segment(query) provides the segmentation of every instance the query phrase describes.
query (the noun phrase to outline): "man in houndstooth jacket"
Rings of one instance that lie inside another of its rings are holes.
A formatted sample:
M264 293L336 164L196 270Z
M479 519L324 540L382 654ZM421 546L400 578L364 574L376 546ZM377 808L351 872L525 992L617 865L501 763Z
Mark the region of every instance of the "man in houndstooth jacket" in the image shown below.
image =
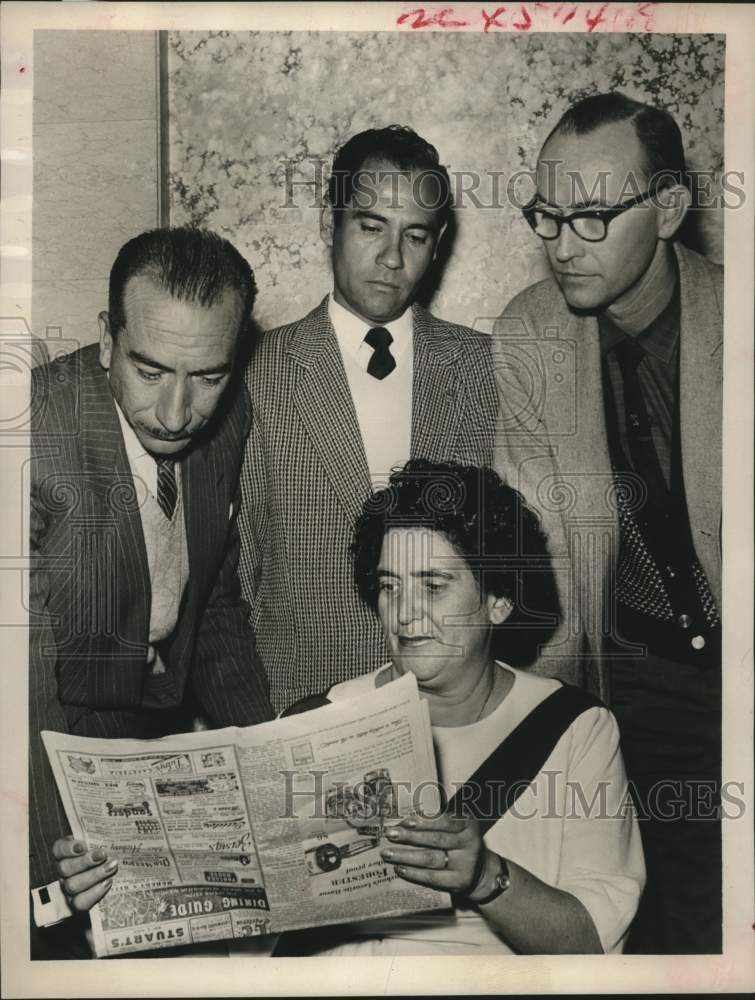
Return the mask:
M242 474L240 574L276 710L336 683L377 668L387 658L378 617L361 601L352 580L349 548L354 522L372 487L386 484L391 467L413 457L484 464L491 462L497 403L488 336L438 319L416 303L421 283L431 268L452 210L449 177L434 148L410 129L393 125L356 134L335 155L321 233L332 250L334 289L307 317L264 334L246 375L254 413Z

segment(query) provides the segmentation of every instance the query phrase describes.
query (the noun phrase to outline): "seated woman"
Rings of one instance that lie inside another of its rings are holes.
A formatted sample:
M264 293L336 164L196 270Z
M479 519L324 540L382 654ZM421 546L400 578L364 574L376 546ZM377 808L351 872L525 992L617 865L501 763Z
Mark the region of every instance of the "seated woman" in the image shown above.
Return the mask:
M615 719L605 707L585 693L510 666L493 654L507 645L507 630L521 629L542 610L543 594L553 592L546 546L536 518L519 495L489 470L415 460L391 476L388 487L369 498L356 527L353 549L356 580L363 598L376 609L384 629L391 661L377 671L334 686L326 697L331 702L363 695L411 671L429 708L440 780L450 808L435 818L415 817L388 831L382 854L402 879L453 894L453 909L283 935L275 954L390 955L620 952L646 877L639 833L631 807ZM73 857L70 840L55 844L61 872L77 909L90 907L104 892L101 871ZM485 795L485 781L492 776L506 794Z

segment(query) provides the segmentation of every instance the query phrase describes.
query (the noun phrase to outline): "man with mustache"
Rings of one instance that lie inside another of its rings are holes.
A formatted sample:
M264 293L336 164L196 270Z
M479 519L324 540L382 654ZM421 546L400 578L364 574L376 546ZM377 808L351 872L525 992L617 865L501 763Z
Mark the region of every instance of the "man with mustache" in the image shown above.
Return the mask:
M581 631L587 658L622 730L622 750L637 804L647 865L647 888L626 950L659 953L702 953L721 951L721 830L720 826L721 706L721 505L723 270L676 239L690 204L682 139L678 126L667 112L612 93L587 98L570 107L545 141L537 164L537 194L523 214L546 252L553 276L524 290L509 305L497 325L496 347L503 363L512 337L539 364L548 396L548 425L523 389L498 439L497 464L505 470L519 469L518 487L539 507L558 562L572 570L561 574L562 602L574 631ZM556 644L545 655L555 664L561 652ZM573 368L563 362L573 352Z
M333 290L312 312L299 321L264 334L247 375L254 417L243 470L244 502L240 518L242 545L240 572L276 710L382 665L387 656L377 616L361 600L353 583L349 552L352 529L372 486L385 486L391 468L413 456L481 465L491 460L497 399L487 335L437 319L416 302L434 262L452 210L449 176L434 147L409 128L394 125L355 134L335 155L320 231L332 254Z
M195 706L213 726L250 725L272 717L265 675L257 655L237 576L239 472L250 419L248 398L238 371L256 291L251 268L231 244L212 233L187 227L146 232L123 245L110 273L109 310L99 314L100 341L32 371L32 403L30 635L30 841L35 927L31 957L86 957L88 952L73 920L41 930L67 914L58 886L50 847L68 828L39 733L45 729L100 738L151 738L189 728Z

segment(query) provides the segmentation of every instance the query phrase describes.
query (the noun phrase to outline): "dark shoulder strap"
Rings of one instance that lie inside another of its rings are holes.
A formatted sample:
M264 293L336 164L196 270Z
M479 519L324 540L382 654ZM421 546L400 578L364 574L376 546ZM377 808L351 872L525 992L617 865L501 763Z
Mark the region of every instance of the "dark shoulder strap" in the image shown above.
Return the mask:
M464 807L478 819L484 833L507 812L519 796L533 781L563 734L577 717L589 708L602 706L602 702L590 693L570 685L563 685L542 702L514 729L456 792L447 804L447 812L457 816L462 816Z
M306 712L310 710L322 707L330 703L327 694L316 694L301 699L290 706L280 713L280 717L283 718Z

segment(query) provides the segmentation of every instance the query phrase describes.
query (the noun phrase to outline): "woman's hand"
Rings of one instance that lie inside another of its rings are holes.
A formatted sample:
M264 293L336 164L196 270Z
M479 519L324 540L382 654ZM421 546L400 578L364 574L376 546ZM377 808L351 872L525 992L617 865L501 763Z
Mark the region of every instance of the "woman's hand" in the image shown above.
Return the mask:
M385 835L391 845L381 850L382 857L396 867L397 874L408 881L451 893L464 894L471 892L479 881L484 869L486 851L477 821L472 817L458 818L443 814L433 818L413 817L386 831Z
M53 854L57 861L57 868L62 888L72 910L79 912L88 911L103 898L112 885L113 877L118 867L117 859L108 860L105 852L100 847L87 852L86 845L71 836L56 840L53 846Z

